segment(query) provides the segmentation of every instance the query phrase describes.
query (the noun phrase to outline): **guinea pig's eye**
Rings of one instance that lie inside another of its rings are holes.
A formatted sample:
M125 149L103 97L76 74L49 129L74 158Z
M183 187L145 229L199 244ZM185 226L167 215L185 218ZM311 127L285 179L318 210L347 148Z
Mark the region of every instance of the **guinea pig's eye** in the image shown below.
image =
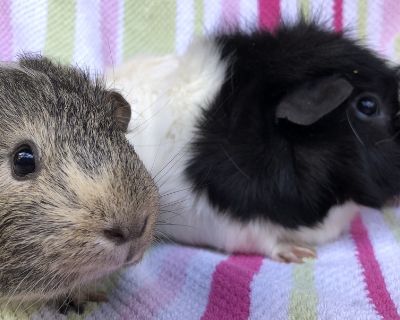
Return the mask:
M369 95L365 95L358 98L356 102L356 107L359 112L367 116L372 116L376 114L378 112L379 108L379 103L377 98L373 96Z
M35 153L29 145L22 145L15 151L12 160L13 161L12 166L13 173L18 177L24 177L30 174L35 172L36 168Z

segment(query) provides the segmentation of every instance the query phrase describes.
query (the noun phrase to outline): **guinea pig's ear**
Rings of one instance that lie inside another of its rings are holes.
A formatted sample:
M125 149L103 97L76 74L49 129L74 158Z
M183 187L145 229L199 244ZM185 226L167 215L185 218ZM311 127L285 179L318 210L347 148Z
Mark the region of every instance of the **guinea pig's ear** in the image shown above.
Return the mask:
M284 119L296 124L306 126L314 123L338 107L349 97L353 90L353 86L346 80L337 76L330 76L306 83L284 96L278 105L276 111L275 116L277 120Z
M124 132L128 132L127 131L131 116L131 108L129 104L123 97L120 93L114 91L110 91L109 94L109 99L111 100L111 104L113 109L113 116L119 129Z

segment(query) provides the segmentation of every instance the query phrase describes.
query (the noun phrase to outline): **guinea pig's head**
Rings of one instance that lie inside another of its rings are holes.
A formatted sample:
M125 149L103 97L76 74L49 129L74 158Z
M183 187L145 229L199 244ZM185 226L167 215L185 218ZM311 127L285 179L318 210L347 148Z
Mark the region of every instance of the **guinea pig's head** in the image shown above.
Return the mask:
M138 261L152 240L154 226L158 210L158 191L151 177L133 149L124 137L130 117L130 106L118 93L106 90L101 81L92 81L86 73L75 68L56 65L43 57L21 57L18 63L0 67L0 266L0 295L16 297L50 297L102 276L125 265Z
M226 80L217 96L203 114L192 149L193 154L186 173L199 191L205 191L212 204L240 219L247 220L263 216L289 227L314 224L322 220L332 206L351 200L363 205L379 208L392 197L400 193L400 136L398 83L399 78L395 70L369 50L337 33L326 31L312 24L301 23L280 28L275 33L257 32L250 35L238 33L217 38L217 44L221 53L221 59L228 61Z

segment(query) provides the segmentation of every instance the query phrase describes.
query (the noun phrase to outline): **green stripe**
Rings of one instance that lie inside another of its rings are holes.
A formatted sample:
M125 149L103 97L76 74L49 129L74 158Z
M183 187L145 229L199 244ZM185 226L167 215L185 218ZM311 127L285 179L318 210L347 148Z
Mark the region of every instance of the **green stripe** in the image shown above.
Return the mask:
M300 0L300 11L303 17L306 18L307 21L310 16L310 5L309 0Z
M137 53L154 53L158 54L169 53L174 51L176 6L175 0L153 0L133 1L125 0L124 9L124 39L123 52L124 60Z
M48 3L47 33L44 53L49 56L55 57L64 63L69 63L72 61L74 49L75 23L75 1L73 0L62 1L56 0L49 0Z
M398 34L395 38L394 44L395 56L397 60L400 60L400 34Z
M367 21L368 9L368 0L359 0L358 5L358 11L359 15L358 16L358 34L360 39L364 41L366 38Z
M204 7L203 0L195 0L195 33L196 35L200 35L203 34L203 27L204 27L203 23L204 11Z
M397 218L393 209L389 208L386 208L383 210L383 214L384 220L393 234L396 240L396 241L400 243L400 229L399 222Z
M306 260L303 264L295 265L293 267L293 288L291 293L289 311L289 319L294 320L310 320L317 319L317 295L314 282L314 260Z

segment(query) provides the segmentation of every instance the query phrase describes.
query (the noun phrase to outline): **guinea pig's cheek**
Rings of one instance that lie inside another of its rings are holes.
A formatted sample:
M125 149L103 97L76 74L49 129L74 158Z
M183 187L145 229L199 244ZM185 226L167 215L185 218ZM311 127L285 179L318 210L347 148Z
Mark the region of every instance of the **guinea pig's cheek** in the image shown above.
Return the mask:
M74 209L60 206L60 207L51 208L48 210L54 225L58 229L54 229L57 234L65 237L65 239L81 239L89 240L93 241L95 239L96 229L96 225L91 217L89 212L84 209Z
M61 267L67 270L73 267L79 268L103 261L107 261L109 254L115 248L105 248L104 244L99 242L97 235L98 233L97 227L87 211L83 209L73 209L65 207L49 208L48 214L51 218L47 220L42 220L52 229L52 234L42 239L42 245L43 253L49 257L53 257L53 263L55 266L58 262L63 265Z
M1 171L0 180L0 187L2 191L2 197L11 199L15 197L15 195L24 195L21 193L28 190L31 195L32 180L21 181L17 181L12 175L10 164L8 160L5 160L0 166L0 173ZM12 196L12 198L9 197Z

